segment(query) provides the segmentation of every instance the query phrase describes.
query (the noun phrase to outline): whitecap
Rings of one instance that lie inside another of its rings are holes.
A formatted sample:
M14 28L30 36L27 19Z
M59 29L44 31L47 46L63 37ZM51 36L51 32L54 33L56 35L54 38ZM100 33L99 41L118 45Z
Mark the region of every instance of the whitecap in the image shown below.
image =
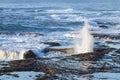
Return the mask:
M74 10L71 8L67 8L65 9L50 9L45 12L49 13L72 13Z

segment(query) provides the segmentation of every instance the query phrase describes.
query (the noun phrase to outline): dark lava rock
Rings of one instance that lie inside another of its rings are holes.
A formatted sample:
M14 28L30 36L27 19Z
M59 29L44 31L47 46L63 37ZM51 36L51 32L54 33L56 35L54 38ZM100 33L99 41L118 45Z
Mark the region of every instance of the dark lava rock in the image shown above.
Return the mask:
M19 78L19 75L17 74L13 74L7 73L6 75L15 77Z
M106 41L107 44L114 44L114 42L110 41Z
M19 60L10 61L9 64L9 66L7 66L0 70L0 72L7 73L5 72L22 71L31 71L42 72L46 74L41 76L36 76L36 80L57 80L55 79L62 80L70 80L68 79L60 79L65 76L68 77L68 75L72 75L71 76L75 75L79 76L87 74L97 73L102 71L103 72L114 72L112 71L120 72L120 67L116 65L113 64L113 61L112 63L110 59L106 60L104 57L103 59L105 59L105 60L102 60L102 58L104 55L105 54L109 53L112 49L110 48L106 49L102 48L103 49L94 49L94 52L92 53L83 53L72 55L61 57L44 58L31 59ZM116 60L115 58L114 62L115 61L114 63L119 63L120 61L120 59ZM118 55L117 57L119 57ZM101 60L99 60L100 58ZM59 74L61 75L58 75Z
M37 57L33 51L30 50L24 53L24 57L25 59L32 58L36 58Z
M55 42L42 42L40 43L46 44L52 46L61 46L59 43Z
M43 50L44 54L45 53L52 51L56 52L67 53L65 54L69 53L68 54L74 53L74 49L73 48L69 48L61 46L57 47L48 47Z
M99 60L103 55L104 57L104 53L105 54L110 50L102 49L97 51L99 51L99 53L95 52L97 53L89 53L79 54L68 56L62 58L60 57L44 58L33 59L19 60L11 61L9 62L9 66L7 67L3 67L5 68L1 70L1 72L5 72L20 71L34 71L47 73L45 74L48 75L49 73L49 76L55 76L57 74L63 74L67 73L74 74L78 75L91 73L99 71L104 67L104 69L108 69L110 70L114 68L110 68L107 66L103 66L105 65L104 63L100 63ZM100 64L97 67L93 66L95 64Z
M98 27L102 28L108 28L108 26L104 25L102 25Z
M115 52L120 53L120 49L119 49Z
M103 37L103 39L110 38L108 39L113 39L117 40L120 39L120 35L116 35L112 34L113 35L109 34L95 34L97 33L93 34L95 33L91 34L95 37L102 39Z
M112 51L112 49L110 48L106 49L94 49L94 52L85 53L75 54L77 55L72 55L72 57L79 58L80 61L95 61L101 59L104 55L105 54L106 54Z
M41 73L41 71L46 73L47 74L51 75L49 76L54 76L56 73L56 69L52 66L53 67L49 66L51 64L45 64L44 61L48 59L40 58L38 59L32 59L20 60L10 61L9 63L9 67L3 67L5 68L0 71L2 72L6 72L19 71L40 71ZM40 60L42 61L37 61Z
M74 52L74 48L73 47L69 47L59 46L57 47L48 47L43 50L44 53L50 52L51 51L58 52L66 54L73 54ZM109 52L113 50L113 48L109 48L108 46L102 45L100 47L94 48L94 52L92 53L104 53Z
M37 33L17 33L15 34L21 36L25 36L30 37L28 36L34 37L39 36L43 36L43 34Z
M40 77L42 76L36 76L38 77L34 80L58 80L60 79L56 76L45 75L45 76Z
M110 41L106 41L107 44L112 44L117 45L115 44L120 44L120 42L116 42Z

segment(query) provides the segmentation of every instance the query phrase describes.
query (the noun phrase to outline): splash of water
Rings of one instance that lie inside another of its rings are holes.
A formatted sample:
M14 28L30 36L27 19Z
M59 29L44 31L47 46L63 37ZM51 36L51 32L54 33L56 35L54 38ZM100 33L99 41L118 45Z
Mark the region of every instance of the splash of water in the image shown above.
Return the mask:
M15 51L4 50L0 50L0 60L12 60L19 59L23 59L23 56L26 51L25 50L19 51L21 52Z
M80 32L79 37L82 39L77 39L79 40L75 41L75 53L79 54L80 53L84 53L93 52L93 48L94 44L93 36L91 35L89 31L89 27L88 20L86 19L84 19L84 25L81 31Z

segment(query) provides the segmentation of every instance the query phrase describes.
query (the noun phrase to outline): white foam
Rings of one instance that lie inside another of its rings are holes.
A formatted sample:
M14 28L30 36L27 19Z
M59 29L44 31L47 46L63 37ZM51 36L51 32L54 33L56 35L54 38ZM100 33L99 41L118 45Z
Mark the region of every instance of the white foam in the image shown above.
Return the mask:
M69 13L73 12L73 9L71 8L68 8L64 9L51 9L47 10L47 13Z
M36 78L36 76L41 75L39 76L44 76L46 74L42 72L38 72L28 71L24 71L22 72L12 72L8 74L12 74L10 75L12 76L9 75L4 75L0 76L0 79L5 80L35 80ZM11 75L15 75L14 74L18 75L18 77L15 77Z
M27 51L23 50L18 52L13 50L12 51L10 50L0 50L0 56L1 54L0 59L1 60L5 60L18 59L23 59L23 54Z
M53 15L49 15L55 20L57 20L65 22L79 22L83 20L83 17L73 14L51 14Z
M104 78L102 79L113 80L119 80L120 79L120 75L119 77L120 73L113 73L103 72L105 73L101 72L99 73L93 73L92 75L94 76L92 80L98 80Z
M82 53L93 52L93 45L94 43L92 35L91 36L88 28L89 27L88 22L89 21L85 20L85 24L82 30L81 29L79 36L80 34L81 39L78 38L78 40L75 40L75 53Z
M108 16L110 17L106 16L101 16L103 17L97 17L91 18L91 20L100 21L98 22L107 23L120 23L120 17L118 16Z
M24 57L23 56L26 51L31 50L39 57L43 55L41 52L41 50L42 50L49 45L40 44L39 42L41 39L40 35L39 37L33 37L19 36L15 36L11 35L13 36L3 35L5 36L0 35L0 40L2 40L2 42L0 44L1 45L0 48L0 60L8 60L19 59L23 59ZM3 40L4 38L4 42Z

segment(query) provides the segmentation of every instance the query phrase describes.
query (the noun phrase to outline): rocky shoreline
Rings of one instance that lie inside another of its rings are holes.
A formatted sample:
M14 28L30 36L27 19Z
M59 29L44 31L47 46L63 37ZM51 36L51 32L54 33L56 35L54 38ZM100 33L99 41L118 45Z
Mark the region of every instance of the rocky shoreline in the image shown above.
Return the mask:
M51 80L55 79L55 80L59 79L63 79L67 80L67 76L68 74L72 76L72 74L78 76L87 75L85 74L90 74L98 72L109 72L111 73L116 72L116 73L120 72L120 66L115 64L120 64L119 57L117 55L113 55L117 57L118 58L111 57L113 56L105 57L105 56L110 54L111 51L116 51L117 54L119 54L119 50L109 49L96 49L94 53L90 53L80 54L73 55L62 57L43 58L27 58L23 60L18 60L8 61L4 62L7 64L0 64L0 65L5 66L1 68L0 73L1 76L6 74L7 75L11 73L12 72L30 71L38 72L42 72L44 73L44 77L43 74L41 77L40 75L36 77L36 80ZM86 77L93 78L94 78L94 76L90 75ZM18 76L16 75L18 74L11 75L15 77ZM65 75L61 77L59 76L63 74Z
M0 61L0 76L7 75L7 76L11 76L17 78L21 77L18 75L20 74L11 74L14 72L31 72L31 71L36 73L39 72L44 74L40 74L36 75L35 80L74 80L78 79L78 80L82 77L81 76L88 79L96 79L94 75L92 74L103 72L103 73L107 72L112 73L120 73L120 57L119 59L120 53L120 49L117 49L104 44L99 42L95 42L95 45L94 52L90 53L85 53L75 54L74 52L74 48L69 46L64 46L57 42L40 42L37 44L44 44L49 46L45 48L42 51L43 53L47 55L52 53L65 54L66 54L65 56L53 57L42 57L40 58L31 50L26 51L23 56L24 56L24 59L22 60L3 61ZM99 34L93 34L95 38L106 39L106 38L118 40L120 39L120 37L119 35L113 36L115 35ZM26 36L26 35L34 37L37 36L42 36L40 33L40 35L36 33L37 34L31 33L20 33L19 36ZM119 42L109 41L105 41L106 44L115 44L113 45L119 44ZM0 33L0 34L4 34L8 35L9 33ZM12 34L17 35L16 33L10 33ZM73 79L71 78L72 76L73 78Z

